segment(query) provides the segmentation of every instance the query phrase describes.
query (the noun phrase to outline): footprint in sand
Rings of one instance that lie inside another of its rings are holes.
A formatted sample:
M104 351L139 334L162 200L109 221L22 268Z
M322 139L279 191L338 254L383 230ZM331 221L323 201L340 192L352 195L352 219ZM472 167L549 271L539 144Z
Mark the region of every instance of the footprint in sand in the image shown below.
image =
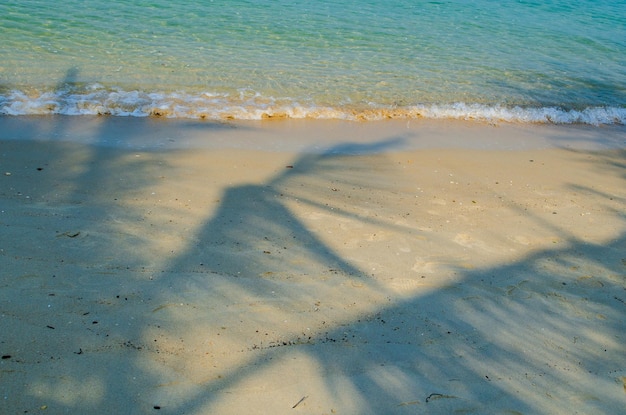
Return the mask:
M411 293L421 288L421 289L431 287L437 287L441 284L438 284L436 279L431 278L429 279L424 277L420 278L412 278L414 279L406 278L394 278L390 284L390 288L397 292L402 293Z
M527 280L523 280L515 285L508 286L506 290L506 295L509 296L520 299L527 299L532 297L532 293L527 290L527 286L528 282Z
M430 274L435 273L440 263L433 261L426 261L420 258L416 258L416 260L411 270L417 273Z
M499 251L492 246L487 245L484 241L476 239L470 235L465 233L459 233L454 237L454 242L462 246L467 248L480 249L489 252L496 252Z

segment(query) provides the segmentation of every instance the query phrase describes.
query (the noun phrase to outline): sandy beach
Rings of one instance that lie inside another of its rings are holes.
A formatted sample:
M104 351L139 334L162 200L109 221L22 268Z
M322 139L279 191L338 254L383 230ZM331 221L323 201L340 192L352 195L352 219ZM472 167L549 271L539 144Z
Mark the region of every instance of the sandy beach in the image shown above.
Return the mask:
M626 405L626 131L623 126L602 127L501 124L427 120L366 122L271 120L256 122L209 122L145 118L0 116L0 414L618 414Z

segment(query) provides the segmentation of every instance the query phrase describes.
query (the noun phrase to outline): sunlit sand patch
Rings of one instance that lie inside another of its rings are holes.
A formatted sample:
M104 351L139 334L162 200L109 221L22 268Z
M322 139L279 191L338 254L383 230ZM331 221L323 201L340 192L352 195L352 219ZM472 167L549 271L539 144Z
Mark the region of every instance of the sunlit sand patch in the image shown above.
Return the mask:
M516 243L519 244L526 246L530 245L532 243L530 239L528 237L521 235L517 235L513 237L510 237L510 241L511 240Z

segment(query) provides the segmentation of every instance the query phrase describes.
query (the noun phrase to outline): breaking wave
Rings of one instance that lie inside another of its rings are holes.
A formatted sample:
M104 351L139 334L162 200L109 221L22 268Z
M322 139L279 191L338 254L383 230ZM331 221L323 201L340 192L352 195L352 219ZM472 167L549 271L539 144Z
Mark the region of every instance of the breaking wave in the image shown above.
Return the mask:
M404 106L385 106L372 103L359 107L347 105L343 106L322 106L309 102L302 103L292 99L267 97L247 91L242 91L237 95L222 93L203 93L199 94L144 92L139 91L109 90L95 84L87 90L76 93L64 91L30 93L14 90L0 96L0 114L13 116L28 115L108 115L117 116L183 118L217 120L255 120L276 118L360 120L364 121L388 119L414 119L419 118L472 120L486 122L573 124L604 125L615 124L626 125L626 107L590 107L582 109L565 109L554 106L542 107L511 106L464 103L438 104L423 104Z

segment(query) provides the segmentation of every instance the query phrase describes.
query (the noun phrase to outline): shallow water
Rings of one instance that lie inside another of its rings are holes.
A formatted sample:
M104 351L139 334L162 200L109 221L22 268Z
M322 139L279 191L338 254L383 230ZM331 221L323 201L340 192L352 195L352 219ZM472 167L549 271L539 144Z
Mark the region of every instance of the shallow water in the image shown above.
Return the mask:
M0 113L13 115L58 113L69 114L158 115L183 118L252 119L270 117L364 119L397 118L462 118L503 121L609 124L626 124L626 1L421 1L409 3L397 0L343 1L213 1L191 2L164 0L128 2L66 1L62 7L44 0L3 2L0 6L0 55Z

